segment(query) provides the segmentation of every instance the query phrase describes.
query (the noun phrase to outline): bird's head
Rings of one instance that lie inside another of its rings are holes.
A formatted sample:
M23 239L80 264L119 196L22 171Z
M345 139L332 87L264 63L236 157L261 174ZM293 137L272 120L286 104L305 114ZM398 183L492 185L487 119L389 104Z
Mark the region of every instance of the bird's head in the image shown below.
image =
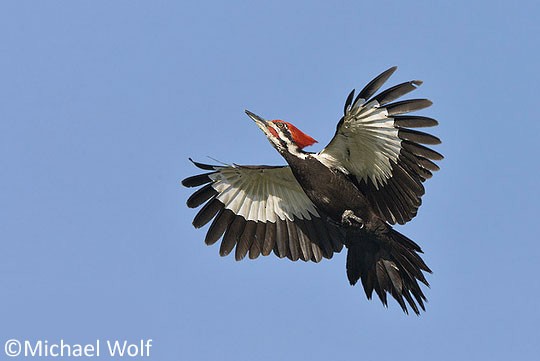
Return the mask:
M296 127L290 123L280 120L265 120L257 115L247 110L246 109L246 114L253 120L264 133L274 147L281 153L288 152L293 154L301 152L303 148L312 145L317 142L316 140L301 131Z

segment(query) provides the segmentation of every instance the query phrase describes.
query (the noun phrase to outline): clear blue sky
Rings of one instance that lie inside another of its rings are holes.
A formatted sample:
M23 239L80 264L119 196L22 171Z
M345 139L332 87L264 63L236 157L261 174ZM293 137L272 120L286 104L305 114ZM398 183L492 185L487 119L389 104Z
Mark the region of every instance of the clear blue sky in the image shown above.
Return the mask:
M540 30L538 1L416 1L274 2L222 1L4 1L0 6L0 346L9 338L87 343L97 339L154 339L151 360L482 360L537 359L539 351L540 250L538 164ZM427 193L417 219L398 229L421 244L430 268L427 312L418 317L404 315L394 301L387 310L377 301L366 301L362 288L347 285L344 253L320 264L296 263L271 257L235 262L233 257L219 258L218 246L206 247L203 242L205 231L191 228L194 211L184 206L191 190L180 187L179 181L197 171L186 158L209 161L208 156L241 164L283 164L282 160L242 110L249 109L264 117L287 119L320 142L311 150L318 151L331 139L347 93L394 64L400 67L391 82L422 79L425 84L414 95L433 99L434 105L421 113L441 121L433 132L444 141L437 149L446 156L439 173L427 183Z

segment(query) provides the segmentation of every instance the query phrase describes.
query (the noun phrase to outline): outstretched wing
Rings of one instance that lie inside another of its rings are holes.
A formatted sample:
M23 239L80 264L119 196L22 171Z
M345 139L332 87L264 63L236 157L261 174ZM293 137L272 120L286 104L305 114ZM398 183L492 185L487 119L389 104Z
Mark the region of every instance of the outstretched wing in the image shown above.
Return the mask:
M306 195L294 177L289 166L274 167L270 166L214 166L193 162L196 166L210 172L183 179L182 184L187 187L203 186L188 199L187 204L192 209L204 204L194 218L193 225L198 229L213 220L204 240L209 246L222 238L220 249L220 256L228 255L236 246L235 259L242 260L249 251L249 258L254 259L261 254L265 256L273 251L280 258L287 257L294 261L300 259L306 261L310 260L318 262L324 257L331 258L334 252L340 252L343 246L343 235L338 228L327 222Z
M335 136L324 150L318 154L318 158L326 165L337 168L352 175L360 188L383 219L392 224L404 224L415 216L421 203L421 197L424 193L423 182L432 176L432 172L440 168L432 161L443 159L442 155L421 144L439 144L440 140L432 135L408 128L428 127L438 125L437 121L429 117L407 115L403 114L429 107L433 103L426 99L415 99L393 102L393 101L417 88L422 82L418 80L409 81L392 87L378 94L374 95L398 67L392 67L374 79L354 98L354 89L345 102L344 115L338 124Z

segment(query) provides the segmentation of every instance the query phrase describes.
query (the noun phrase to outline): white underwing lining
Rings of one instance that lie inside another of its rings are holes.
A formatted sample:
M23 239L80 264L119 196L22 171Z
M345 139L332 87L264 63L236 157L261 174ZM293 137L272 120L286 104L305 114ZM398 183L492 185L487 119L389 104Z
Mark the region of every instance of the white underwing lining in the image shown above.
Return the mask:
M294 177L289 167L273 168L248 168L236 166L230 167L219 167L216 173L209 175L213 182L212 186L218 193L217 199L228 209L234 213L243 217L247 220L267 222L276 222L277 219L293 221L295 217L299 219L311 220L312 216L320 217L317 211Z
M401 148L401 140L398 136L398 129L394 125L394 119L388 116L387 108L379 108L379 103L374 100L363 106L357 106L349 110L341 126L332 142L317 156L327 166L338 166L345 169L356 176L358 180L371 181L377 189L385 184L392 175L392 162L397 163Z

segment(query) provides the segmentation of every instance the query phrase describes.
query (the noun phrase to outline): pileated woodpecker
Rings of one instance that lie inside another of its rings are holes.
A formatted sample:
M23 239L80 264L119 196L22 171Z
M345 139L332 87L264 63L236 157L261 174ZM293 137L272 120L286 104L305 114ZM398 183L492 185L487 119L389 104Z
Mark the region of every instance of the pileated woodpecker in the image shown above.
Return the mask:
M251 259L274 252L280 258L318 262L324 257L329 259L344 246L348 249L346 270L351 286L360 279L368 299L376 292L383 304L387 307L387 293L394 297L407 314L407 303L416 314L425 309L426 298L417 281L429 286L423 272L432 272L420 256L421 248L412 240L394 230L391 225L406 223L416 215L424 192L423 182L440 168L432 161L443 159L442 155L420 144L440 144L438 137L408 128L436 126L438 121L428 117L403 114L425 108L433 104L426 98L392 102L418 87L423 82L416 80L403 83L376 94L381 87L398 67L392 67L368 83L356 97L354 89L346 99L343 116L339 122L334 137L324 149L317 153L305 152L304 148L317 142L293 125L282 120L266 120L246 110L247 114L264 133L273 146L287 162L289 166L210 165L192 162L198 167L209 172L184 179L181 183L187 187L202 186L186 202L192 209L204 204L194 219L193 224L198 229L213 220L204 240L209 246L222 238L219 255L226 256L235 248L235 260L241 260L248 254Z

